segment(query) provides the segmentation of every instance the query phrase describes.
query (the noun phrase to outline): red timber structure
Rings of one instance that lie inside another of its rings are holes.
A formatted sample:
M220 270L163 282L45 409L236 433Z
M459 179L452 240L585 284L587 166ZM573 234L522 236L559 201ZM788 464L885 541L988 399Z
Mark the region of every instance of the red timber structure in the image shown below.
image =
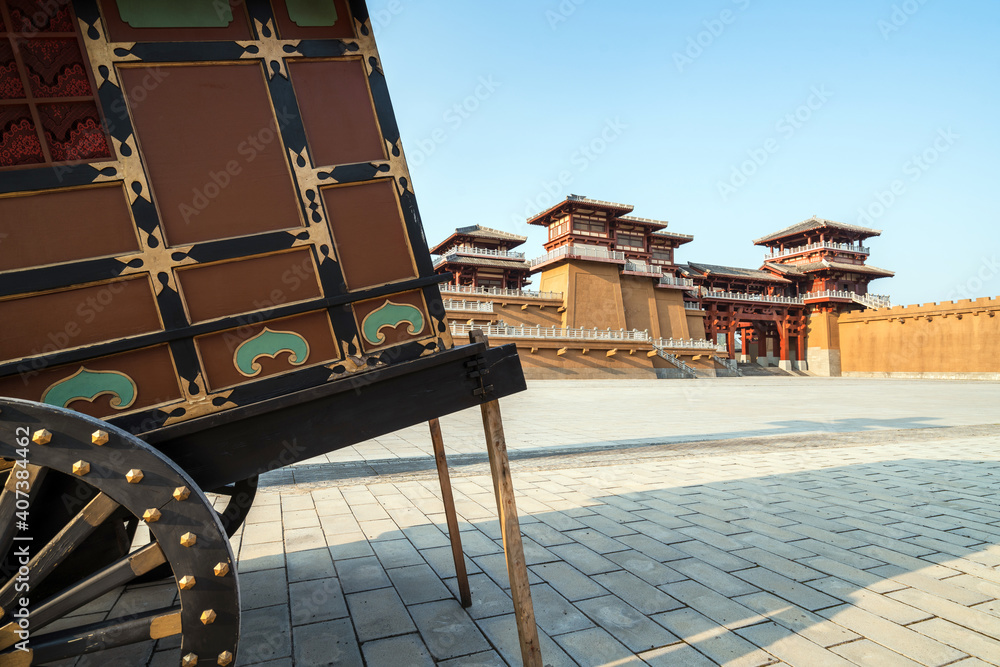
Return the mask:
M433 250L443 256L436 265L439 272L453 272L452 284L442 285L442 292L463 294L461 300L446 298L445 305L454 335L474 326L485 327L493 338L516 342L527 377L695 377L739 374L738 361L824 375L839 375L838 316L845 311L888 306L888 297L868 294L869 280L894 274L865 264L869 251L862 241L881 232L815 217L754 241L770 250L762 267L745 268L693 262L678 265L674 253L694 236L667 231L668 222L632 216L633 206L574 195L527 220L528 224L546 228L545 254L526 263L527 270L538 275L539 293L496 282L486 283L476 276L483 266L492 266L494 277L502 274L496 263L512 261L501 237L513 238L518 245L525 239L480 227L462 228ZM486 246L481 234L492 240L489 252L474 253L476 248Z
M798 297L796 285L793 281L767 271L697 263L689 263L685 269L686 274L693 279L697 287L694 292L705 311L705 334L711 340L725 339L730 358L735 358L738 332L742 350L741 361L749 361L754 358L766 365L776 365L785 370L805 370L805 358L806 308L802 299ZM755 344L752 355L750 347Z
M476 287L520 290L528 284L529 270L524 253L512 250L525 242L527 237L475 225L459 228L442 242L431 249L431 254L440 256L433 262L436 274L452 273L452 285Z

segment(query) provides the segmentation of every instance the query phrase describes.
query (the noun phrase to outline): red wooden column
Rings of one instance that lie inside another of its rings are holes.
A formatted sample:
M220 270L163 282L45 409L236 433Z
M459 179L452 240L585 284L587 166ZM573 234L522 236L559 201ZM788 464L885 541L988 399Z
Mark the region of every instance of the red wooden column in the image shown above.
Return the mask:
M805 349L805 335L804 331L800 332L796 338L797 346L797 360L800 364L806 360Z
M784 319L778 322L779 354L779 364L782 362L789 362L789 337L787 320Z
M731 328L727 333L728 359L736 359L735 344L735 328Z

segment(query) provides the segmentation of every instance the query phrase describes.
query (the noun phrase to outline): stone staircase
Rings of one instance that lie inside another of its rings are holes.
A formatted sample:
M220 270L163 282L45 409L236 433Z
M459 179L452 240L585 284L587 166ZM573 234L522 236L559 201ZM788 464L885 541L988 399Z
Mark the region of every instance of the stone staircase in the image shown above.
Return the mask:
M741 375L747 377L773 377L777 376L790 377L794 376L809 377L810 375L808 372L796 370L788 371L775 367L763 367L756 363L739 362L738 368Z

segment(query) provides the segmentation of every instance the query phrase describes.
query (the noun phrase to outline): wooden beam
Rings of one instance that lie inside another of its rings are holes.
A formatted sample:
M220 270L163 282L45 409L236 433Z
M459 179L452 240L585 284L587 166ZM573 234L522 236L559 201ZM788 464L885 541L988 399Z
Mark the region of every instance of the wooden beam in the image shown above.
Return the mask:
M647 353L647 357L653 357L658 355L658 351L657 350L653 350L648 352Z
M563 313L567 310L566 306L560 306L557 310L558 313Z
M692 358L693 361L697 361L701 359L703 355L694 355Z
M538 352L538 348L536 347L531 347L530 349L530 353L532 354L536 354Z
M583 348L582 351L582 355L584 355L588 354L589 350L588 348Z
M439 419L435 418L429 421L429 425L441 489L450 540L462 607L466 608L470 607L472 603L467 571L465 565L460 533L454 499L451 486L450 477Z
M519 525L499 402L493 401L481 405L481 410L491 470L494 484L511 592L520 642L522 662L525 667L542 667L542 660L530 589L528 574Z
M521 306L521 310L523 311L528 309L529 305L529 304L526 303Z
M618 352L618 348L613 348L615 349L608 350L606 354L607 357L611 357L615 356Z
M563 356L568 352L568 348L565 347L560 349L557 352L557 356Z
M631 356L635 354L636 350L634 349L630 349L629 351L629 355Z

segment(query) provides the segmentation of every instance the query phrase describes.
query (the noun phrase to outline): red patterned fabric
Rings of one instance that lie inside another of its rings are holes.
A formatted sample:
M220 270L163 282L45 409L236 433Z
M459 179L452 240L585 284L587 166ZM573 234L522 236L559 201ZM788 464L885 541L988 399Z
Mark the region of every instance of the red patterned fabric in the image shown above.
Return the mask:
M86 69L77 41L73 39L35 39L21 42L20 47L33 95L40 98L90 96L91 90Z
M0 99L21 99L25 97L24 89L20 77L10 44L6 39L0 38Z
M13 30L28 35L40 32L74 32L74 27L69 5L71 0L7 0L13 26Z
M43 104L38 106L38 111L53 161L87 160L111 157L96 105L90 101L77 103Z
M10 166L43 163L45 159L27 106L0 106L0 166Z

